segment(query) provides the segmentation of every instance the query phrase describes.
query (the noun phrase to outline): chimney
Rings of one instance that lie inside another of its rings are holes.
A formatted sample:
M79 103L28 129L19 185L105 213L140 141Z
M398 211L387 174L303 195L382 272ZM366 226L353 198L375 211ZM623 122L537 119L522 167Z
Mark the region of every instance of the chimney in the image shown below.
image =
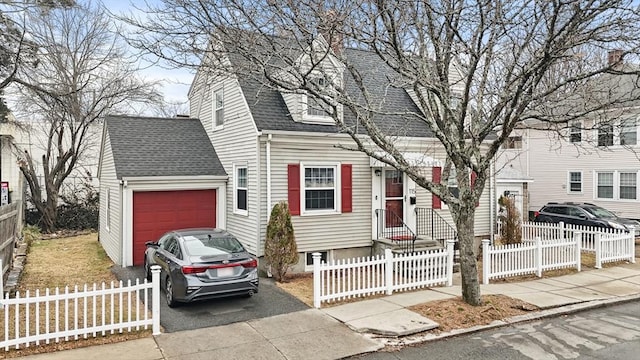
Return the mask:
M325 12L320 20L320 23L318 27L319 32L329 44L334 53L338 54L342 53L344 46L344 36L342 30L342 25L343 21L335 10L329 10Z
M618 70L622 67L623 63L623 50L617 49L608 52L608 65L614 69Z

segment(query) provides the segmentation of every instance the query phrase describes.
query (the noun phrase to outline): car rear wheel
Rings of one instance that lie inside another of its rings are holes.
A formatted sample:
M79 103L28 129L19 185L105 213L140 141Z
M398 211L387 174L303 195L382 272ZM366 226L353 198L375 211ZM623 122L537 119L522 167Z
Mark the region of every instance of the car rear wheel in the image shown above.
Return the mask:
M150 271L150 267L146 258L146 255L144 261L144 266L145 276L148 281L152 281L152 276Z
M177 302L174 298L174 290L172 284L171 278L167 277L165 285L165 294L167 305L172 308L177 306Z

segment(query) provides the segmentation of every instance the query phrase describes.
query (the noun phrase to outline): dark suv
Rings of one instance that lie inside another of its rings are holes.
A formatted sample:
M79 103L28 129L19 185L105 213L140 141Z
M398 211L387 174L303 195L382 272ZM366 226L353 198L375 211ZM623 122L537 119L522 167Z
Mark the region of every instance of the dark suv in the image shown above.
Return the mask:
M594 204L565 202L563 203L549 202L537 212L535 212L535 222L544 222L555 223L562 222L570 224L597 227L610 228L622 230L629 230L631 226L635 226L636 234L640 231L640 222L630 219L622 218L607 210Z

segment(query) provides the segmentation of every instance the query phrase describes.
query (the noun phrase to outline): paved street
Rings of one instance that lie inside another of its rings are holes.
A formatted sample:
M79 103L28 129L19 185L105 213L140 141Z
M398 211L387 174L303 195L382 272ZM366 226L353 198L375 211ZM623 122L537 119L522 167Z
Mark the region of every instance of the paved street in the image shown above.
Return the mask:
M640 301L606 307L569 315L476 333L406 348L398 352L389 353L381 352L354 358L372 360L393 359L406 360L430 358L437 359L525 359L544 360L567 359L629 359L636 358L640 352Z
M216 299L183 304L175 308L169 308L164 300L164 293L161 291L161 325L165 332L172 332L224 325L283 314L308 309L309 307L297 299L277 287L272 279L260 278L259 293L250 298L236 297ZM136 278L144 279L144 272L141 266L125 268L114 267L113 271L119 279L125 280L130 279L134 282Z

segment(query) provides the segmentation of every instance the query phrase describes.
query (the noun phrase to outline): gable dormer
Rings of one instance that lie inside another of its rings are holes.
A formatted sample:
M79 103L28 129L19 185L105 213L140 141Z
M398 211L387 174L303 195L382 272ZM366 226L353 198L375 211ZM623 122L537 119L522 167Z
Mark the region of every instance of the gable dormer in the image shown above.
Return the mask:
M289 78L293 89L297 88L302 90L281 90L281 94L294 121L304 123L334 125L333 111L337 108L337 116L342 119L343 115L342 105L338 103L336 97L344 85L344 67L337 58L323 37L319 35L297 60L295 68L283 70L283 77Z

